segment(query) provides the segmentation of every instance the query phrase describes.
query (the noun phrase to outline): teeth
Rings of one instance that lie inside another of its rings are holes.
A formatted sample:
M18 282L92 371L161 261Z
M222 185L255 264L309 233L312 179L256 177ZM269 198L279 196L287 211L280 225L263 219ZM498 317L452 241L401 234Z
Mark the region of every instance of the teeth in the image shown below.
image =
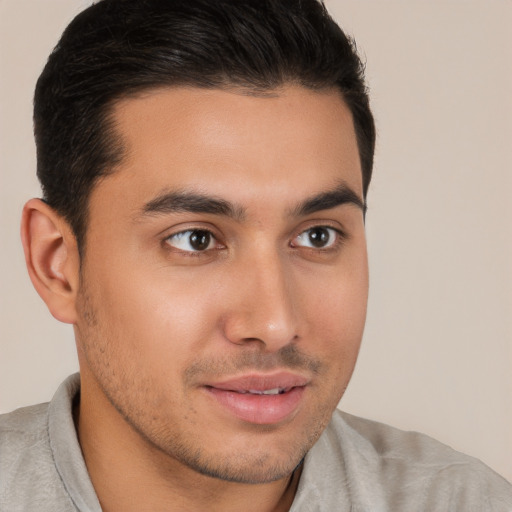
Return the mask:
M260 395L275 395L284 393L284 389L278 388L275 388L271 389L262 391L256 390L248 390L248 393Z

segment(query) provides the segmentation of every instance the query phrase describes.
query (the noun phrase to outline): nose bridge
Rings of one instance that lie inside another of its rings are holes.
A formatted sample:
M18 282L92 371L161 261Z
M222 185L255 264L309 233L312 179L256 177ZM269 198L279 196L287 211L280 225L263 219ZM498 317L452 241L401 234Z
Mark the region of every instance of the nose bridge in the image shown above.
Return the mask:
M240 343L257 340L265 344L267 350L277 350L293 341L298 336L293 290L292 275L283 258L276 249L268 249L264 251L258 251L249 258L245 258L239 266L237 302L234 306L226 323L226 334L231 342Z

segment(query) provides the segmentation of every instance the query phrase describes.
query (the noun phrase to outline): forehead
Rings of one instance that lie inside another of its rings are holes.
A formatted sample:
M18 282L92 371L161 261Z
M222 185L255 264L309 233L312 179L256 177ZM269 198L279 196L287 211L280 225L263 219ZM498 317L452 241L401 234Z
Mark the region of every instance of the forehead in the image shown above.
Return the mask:
M159 191L166 189L192 189L228 198L235 194L239 202L250 201L256 191L261 199L264 195L286 198L292 190L306 189L310 194L343 181L362 196L362 181L358 150L351 114L338 91L330 90L318 92L299 87L288 86L268 95L252 95L237 91L190 88L168 88L149 91L137 97L122 100L115 106L113 114L116 130L122 139L125 155L117 170L100 184L100 189L113 180L126 201L132 195L140 196L140 201L147 201Z

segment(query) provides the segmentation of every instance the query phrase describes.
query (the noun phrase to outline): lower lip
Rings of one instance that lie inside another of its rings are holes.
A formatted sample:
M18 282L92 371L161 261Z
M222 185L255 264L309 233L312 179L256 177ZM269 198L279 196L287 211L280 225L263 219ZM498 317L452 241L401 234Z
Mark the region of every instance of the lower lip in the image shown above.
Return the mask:
M237 418L246 422L263 425L276 424L281 422L292 416L297 409L302 398L305 388L301 386L292 388L290 391L280 394L274 395L259 395L247 393L241 393L209 387L205 389L223 406Z

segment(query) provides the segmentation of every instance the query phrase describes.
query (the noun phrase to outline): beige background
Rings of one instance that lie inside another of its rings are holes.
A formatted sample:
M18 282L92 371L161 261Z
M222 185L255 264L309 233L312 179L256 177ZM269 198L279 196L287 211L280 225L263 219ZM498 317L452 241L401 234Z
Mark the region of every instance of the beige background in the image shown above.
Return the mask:
M359 1L327 0L327 6L347 31L356 35L360 49L365 55L379 135L374 181L369 198L368 230L371 270L371 291L368 322L363 347L354 377L342 404L344 410L406 428L423 431L458 449L478 457L512 481L512 201L512 2L508 0L465 0L434 2L425 0ZM88 2L75 0L0 0L0 412L31 403L49 400L60 381L77 367L71 328L52 319L33 289L25 272L18 230L20 211L26 198L39 195L31 130L31 102L34 84L47 56L67 22Z

